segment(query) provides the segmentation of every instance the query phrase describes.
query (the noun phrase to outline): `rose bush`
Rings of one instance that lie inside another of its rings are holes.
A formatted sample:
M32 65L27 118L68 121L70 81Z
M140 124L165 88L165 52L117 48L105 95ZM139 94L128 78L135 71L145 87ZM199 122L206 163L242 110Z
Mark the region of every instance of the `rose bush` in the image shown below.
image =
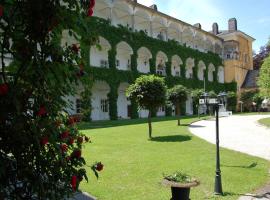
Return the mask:
M84 25L93 11L95 0L87 1L59 0L2 0L0 7L0 61L1 65L0 84L0 199L61 199L75 192L84 177L87 181L86 171L84 167L86 163L82 155L82 145L90 140L79 132L76 127L76 120L63 111L69 106L64 97L75 94L76 87L79 83L85 88L89 87L82 65L81 53L78 45L61 45L62 30L69 30L70 35L76 38L80 43L85 41L90 47L96 39L95 35L88 35L88 40L79 38L70 30L88 33L88 27Z

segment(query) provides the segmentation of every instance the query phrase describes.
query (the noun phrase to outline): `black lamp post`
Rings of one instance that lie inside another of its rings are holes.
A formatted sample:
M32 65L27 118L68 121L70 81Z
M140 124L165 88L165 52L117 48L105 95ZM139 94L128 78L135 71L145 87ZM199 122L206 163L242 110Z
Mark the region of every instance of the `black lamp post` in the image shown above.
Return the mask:
M199 100L202 101L199 103L204 103L207 107L209 106L213 106L216 114L216 166L215 185L215 190L214 190L216 195L222 195L222 183L221 178L220 161L219 142L219 107L221 103L223 105L225 102L226 104L226 97L227 95L224 91L217 96L217 98L209 98L209 95L206 93L203 94L202 97L203 100Z

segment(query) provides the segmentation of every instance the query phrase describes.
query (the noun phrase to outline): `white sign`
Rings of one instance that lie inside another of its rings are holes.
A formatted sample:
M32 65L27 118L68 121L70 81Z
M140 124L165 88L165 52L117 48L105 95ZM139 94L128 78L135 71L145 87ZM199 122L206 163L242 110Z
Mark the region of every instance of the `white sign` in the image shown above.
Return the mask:
M205 103L205 99L199 99L199 103L200 105L204 105Z
M218 103L217 99L213 98L211 99L209 99L209 104L217 104Z

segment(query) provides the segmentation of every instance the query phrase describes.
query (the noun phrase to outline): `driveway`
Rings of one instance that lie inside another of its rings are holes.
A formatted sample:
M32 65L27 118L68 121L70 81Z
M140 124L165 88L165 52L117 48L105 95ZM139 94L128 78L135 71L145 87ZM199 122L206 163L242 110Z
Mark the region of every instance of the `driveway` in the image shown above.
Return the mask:
M220 146L223 147L255 156L270 160L270 129L258 124L258 119L270 117L270 115L254 115L244 116L236 115L234 116L220 118L219 124L220 126ZM204 120L196 122L190 125L189 130L195 135L211 143L215 144L215 137L216 139L215 130L215 122L214 118L209 120Z

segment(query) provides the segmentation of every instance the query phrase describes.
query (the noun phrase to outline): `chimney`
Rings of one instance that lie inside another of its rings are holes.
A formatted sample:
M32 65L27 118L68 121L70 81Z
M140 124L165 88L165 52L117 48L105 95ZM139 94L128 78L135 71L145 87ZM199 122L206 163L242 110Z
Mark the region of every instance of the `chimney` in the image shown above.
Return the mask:
M197 23L193 25L195 27L201 29L201 24L199 23Z
M230 32L235 31L237 31L237 22L236 18L231 18L230 20L229 18L228 24L228 28Z
M149 7L156 11L158 11L157 5L155 4L154 4Z
M219 28L217 23L213 23L212 28L212 33L215 35L219 34Z

